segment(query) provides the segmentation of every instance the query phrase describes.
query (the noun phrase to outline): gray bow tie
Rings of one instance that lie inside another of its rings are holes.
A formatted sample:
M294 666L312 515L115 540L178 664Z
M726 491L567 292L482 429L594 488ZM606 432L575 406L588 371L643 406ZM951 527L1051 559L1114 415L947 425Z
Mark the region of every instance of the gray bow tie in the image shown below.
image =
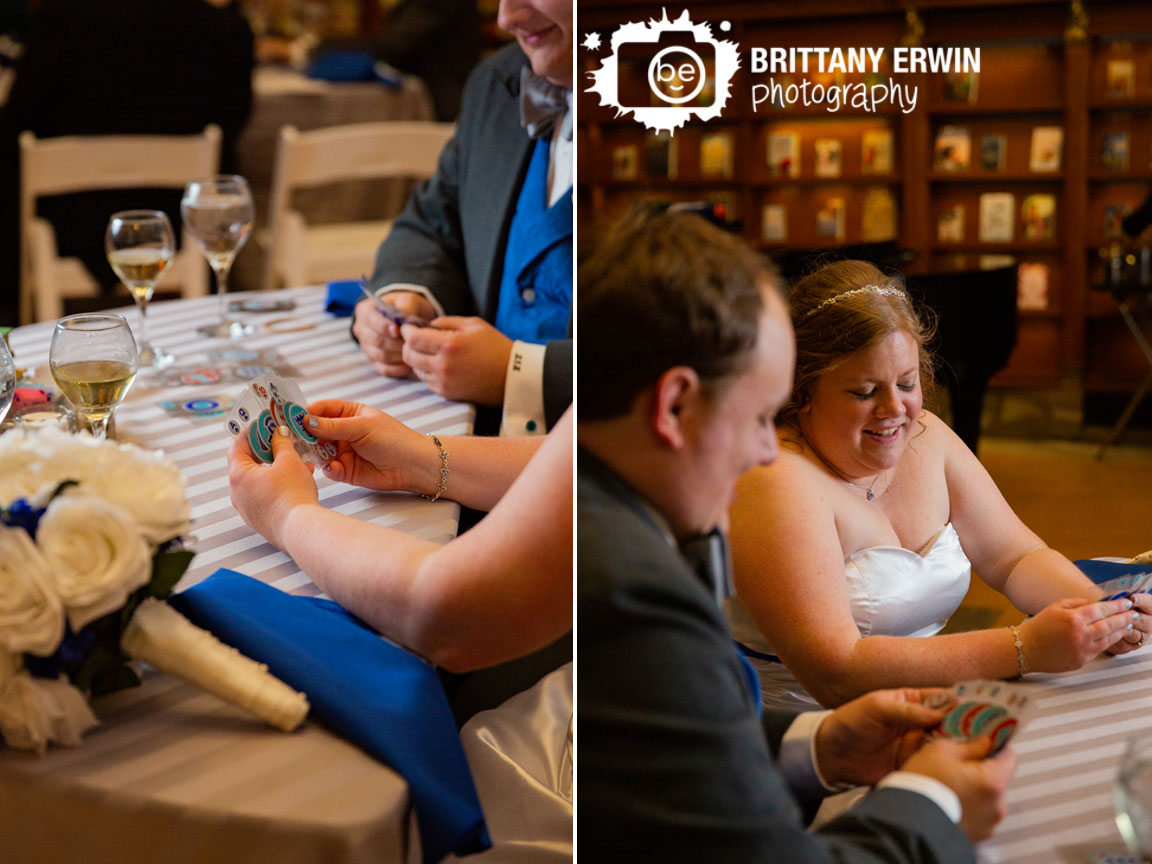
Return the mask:
M521 70L520 104L521 122L533 140L550 134L568 110L568 89L554 84L542 77L534 74L527 66Z

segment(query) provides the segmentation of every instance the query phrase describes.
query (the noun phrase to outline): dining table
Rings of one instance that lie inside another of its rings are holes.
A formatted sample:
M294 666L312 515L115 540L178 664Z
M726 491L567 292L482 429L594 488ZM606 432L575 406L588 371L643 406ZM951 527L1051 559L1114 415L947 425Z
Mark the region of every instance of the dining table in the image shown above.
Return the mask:
M251 115L237 143L237 169L249 182L256 210L255 240L237 259L229 282L237 290L261 287L268 240L265 236L280 130L289 124L301 131L358 123L389 121L434 121L434 107L426 85L418 76L403 75L390 82L317 80L291 68L275 65L258 65L253 72L253 103ZM296 191L291 204L312 224L390 218L399 213L416 181L402 178L360 178Z
M213 696L160 672L144 668L142 685L94 700L99 723L76 748L51 747L45 755L0 747L0 860L6 864L139 864L143 862L260 864L386 864L405 861L411 846L410 798L404 778L311 719L291 735L275 730ZM223 415L203 410L210 402L227 403L246 387L242 381L214 380L204 353L214 348L276 353L298 373L296 378L308 400L336 397L372 404L422 433L469 434L475 414L471 405L444 400L418 381L382 377L372 368L349 335L349 319L328 314L323 285L237 296L290 301L296 308L272 313L237 313L255 327L252 335L234 341L201 338L195 331L220 313L216 296L157 303L148 308L148 336L176 357L181 381L149 369L141 372L114 417L116 440L163 452L180 470L192 511L188 547L196 553L176 592L201 582L219 568L234 570L293 595L322 594L295 562L246 525L230 504L226 457L230 442ZM375 492L334 482L316 472L321 502L333 510L443 544L458 531L459 506L450 500L427 501L413 494ZM54 322L16 328L9 336L17 366L43 381ZM199 406L202 416L174 413L172 406ZM135 329L137 313L125 308L124 313Z
M1152 651L1148 647L1120 656L1102 655L1075 672L1027 675L1020 681L1033 697L1033 711L1010 743L1018 756L1018 768L1006 791L1006 815L991 838L978 846L980 864L1098 864L1141 861L1140 857L1130 857L1116 823L1113 792L1126 746L1136 736L1152 736Z

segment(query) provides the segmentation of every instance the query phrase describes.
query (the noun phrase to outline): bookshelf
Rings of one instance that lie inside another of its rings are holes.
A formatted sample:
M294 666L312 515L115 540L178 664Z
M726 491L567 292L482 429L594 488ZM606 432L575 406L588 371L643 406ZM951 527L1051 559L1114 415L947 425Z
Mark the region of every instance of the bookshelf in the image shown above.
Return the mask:
M752 76L742 67L733 83L734 97L722 119L677 130L675 177L645 175L645 128L600 107L596 95L578 95L578 199L581 223L616 217L638 197L662 200L709 199L723 202L725 215L750 243L773 255L882 242L884 232L866 229L865 211L892 209L892 238L921 261L955 261L1010 255L1028 272L1028 296L1019 310L1016 350L993 386L1053 386L1076 374L1087 391L1131 392L1148 368L1119 317L1113 297L1098 287L1107 274L1101 248L1138 258L1141 247L1152 246L1152 229L1136 240L1110 236L1125 207L1134 210L1152 189L1152 5L1105 0L1084 2L931 0L877 4L832 0L817 7L776 0L743 3L704 0L693 7L694 20L728 20L745 59L750 46L896 46L911 37L923 45L980 45L982 70L974 81L936 73L897 76L919 92L915 111L828 111L821 107L752 110L747 96ZM580 0L578 33L648 18L651 6L614 0ZM731 176L700 176L700 136L722 131L731 138ZM1012 234L994 240L980 235L982 198L1012 195ZM964 167L940 163L936 150L943 131L964 129L969 149ZM773 169L773 140L786 133L795 136L799 171ZM1054 166L1035 159L1037 129L1059 129L1059 156ZM822 176L816 172L817 141L839 141L837 175ZM637 146L640 170L630 178L612 177L613 151ZM865 167L865 136L889 135L892 142L877 171ZM1046 300L1034 292L1040 272L1046 275ZM577 60L594 69L595 58L578 49ZM922 32L909 24L909 11L917 16Z

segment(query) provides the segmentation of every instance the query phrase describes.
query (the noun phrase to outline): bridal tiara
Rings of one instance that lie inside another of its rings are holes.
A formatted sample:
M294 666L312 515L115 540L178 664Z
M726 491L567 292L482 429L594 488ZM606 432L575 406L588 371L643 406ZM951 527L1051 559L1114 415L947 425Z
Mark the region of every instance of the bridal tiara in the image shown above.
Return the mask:
M804 321L829 306L845 298L865 293L872 293L883 296L895 296L907 299L905 292L899 288L893 287L886 287L873 284L846 291L828 298L801 316L799 320Z

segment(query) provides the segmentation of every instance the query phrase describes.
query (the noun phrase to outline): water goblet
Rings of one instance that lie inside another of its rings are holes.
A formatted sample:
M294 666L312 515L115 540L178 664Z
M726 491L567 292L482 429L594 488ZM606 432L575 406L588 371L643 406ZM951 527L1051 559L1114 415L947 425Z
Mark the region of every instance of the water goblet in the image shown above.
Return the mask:
M68 315L57 322L50 346L49 363L53 379L98 440L106 437L108 420L131 386L138 369L138 358L136 344L126 319L117 313Z
M187 184L180 206L185 229L195 240L215 274L219 299L219 321L197 329L201 335L217 338L239 338L252 332L251 326L227 317L225 302L228 276L236 255L247 239L254 220L253 200L246 179L236 175L220 175L215 177L193 180Z
M172 260L175 248L175 236L170 222L165 212L152 210L119 211L111 216L106 230L105 247L108 260L113 270L134 296L140 317L139 336L137 343L140 366L161 368L173 362L174 357L149 341L146 330L146 303L151 299L158 281Z
M1118 775L1113 787L1113 797L1117 827L1130 850L1142 857L1146 864L1152 860L1152 736L1145 734L1135 737L1130 741L1121 760Z

